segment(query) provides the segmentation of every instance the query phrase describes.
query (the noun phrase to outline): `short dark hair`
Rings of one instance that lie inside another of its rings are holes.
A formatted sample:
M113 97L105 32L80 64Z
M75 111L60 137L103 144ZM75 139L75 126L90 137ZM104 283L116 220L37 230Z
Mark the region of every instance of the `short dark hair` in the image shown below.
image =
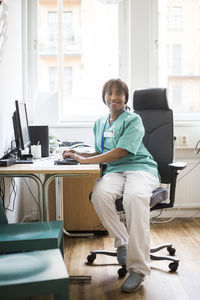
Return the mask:
M103 85L102 96L103 101L105 104L105 94L111 90L114 86L120 93L125 95L125 101L126 99L125 105L128 101L129 97L129 92L128 87L126 83L120 79L110 79Z

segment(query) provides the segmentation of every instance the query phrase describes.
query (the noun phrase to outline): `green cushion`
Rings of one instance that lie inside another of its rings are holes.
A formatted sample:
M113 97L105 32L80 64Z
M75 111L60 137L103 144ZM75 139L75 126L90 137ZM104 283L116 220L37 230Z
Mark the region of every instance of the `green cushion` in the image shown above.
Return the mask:
M63 252L63 221L51 221L49 222L35 222L27 223L5 224L0 224L0 253L5 253L22 251L41 250L57 248L60 248L61 252Z
M36 251L22 253L0 255L0 298L6 299L37 295L52 294L57 295L57 299L62 299L64 300L69 299L69 278L64 261L59 249Z

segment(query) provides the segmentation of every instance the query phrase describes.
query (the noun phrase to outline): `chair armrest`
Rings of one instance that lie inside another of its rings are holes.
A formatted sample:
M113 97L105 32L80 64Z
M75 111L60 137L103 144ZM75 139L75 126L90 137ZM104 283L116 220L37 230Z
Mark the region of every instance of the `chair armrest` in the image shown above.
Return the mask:
M187 165L187 163L183 162L173 162L175 163L171 163L170 162L169 167L173 169L180 170L184 169Z
M187 165L187 163L183 162L173 162L175 163L171 163L167 166L169 166L171 170L171 175L170 192L170 198L169 196L170 202L168 205L170 205L167 207L172 207L174 206L175 196L176 185L178 173L178 170L183 170Z

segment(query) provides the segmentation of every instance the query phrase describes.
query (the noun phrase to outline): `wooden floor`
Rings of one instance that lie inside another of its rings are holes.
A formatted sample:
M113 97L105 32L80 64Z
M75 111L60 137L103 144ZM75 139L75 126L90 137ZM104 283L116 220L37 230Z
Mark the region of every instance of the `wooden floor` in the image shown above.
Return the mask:
M151 225L151 246L155 246L167 242L172 242L177 250L176 254L180 259L180 264L177 272L173 273L169 272L168 262L162 261L151 261L152 270L151 275L146 278L142 287L136 292L131 294L121 293L120 287L124 279L118 279L117 271L119 267L115 257L98 256L92 265L87 265L87 256L91 249L113 249L113 240L109 237L96 237L92 239L86 238L69 238L65 237L65 260L68 271L70 275L92 275L92 282L88 284L70 283L70 300L118 300L123 299L146 300L195 300L200 299L200 219L177 219L171 222L163 224L157 224ZM29 300L47 300L54 299L50 296L38 297L26 298ZM161 253L167 255L166 251Z

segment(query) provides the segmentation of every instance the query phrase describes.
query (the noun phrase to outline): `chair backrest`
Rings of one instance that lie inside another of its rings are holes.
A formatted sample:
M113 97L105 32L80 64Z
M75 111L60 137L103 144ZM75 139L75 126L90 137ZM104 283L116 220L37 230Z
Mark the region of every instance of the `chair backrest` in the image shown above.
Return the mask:
M173 113L171 109L169 109L165 88L151 88L149 89L135 90L133 97L133 107L135 112L141 116L144 125L145 131L145 135L143 140L144 144L152 155L158 164L158 168L161 178L161 183L170 183L171 178L171 174L170 169L167 165L173 162L173 155L174 151L173 146L174 143L173 138Z
M8 220L4 209L2 199L0 195L0 224L8 224Z

